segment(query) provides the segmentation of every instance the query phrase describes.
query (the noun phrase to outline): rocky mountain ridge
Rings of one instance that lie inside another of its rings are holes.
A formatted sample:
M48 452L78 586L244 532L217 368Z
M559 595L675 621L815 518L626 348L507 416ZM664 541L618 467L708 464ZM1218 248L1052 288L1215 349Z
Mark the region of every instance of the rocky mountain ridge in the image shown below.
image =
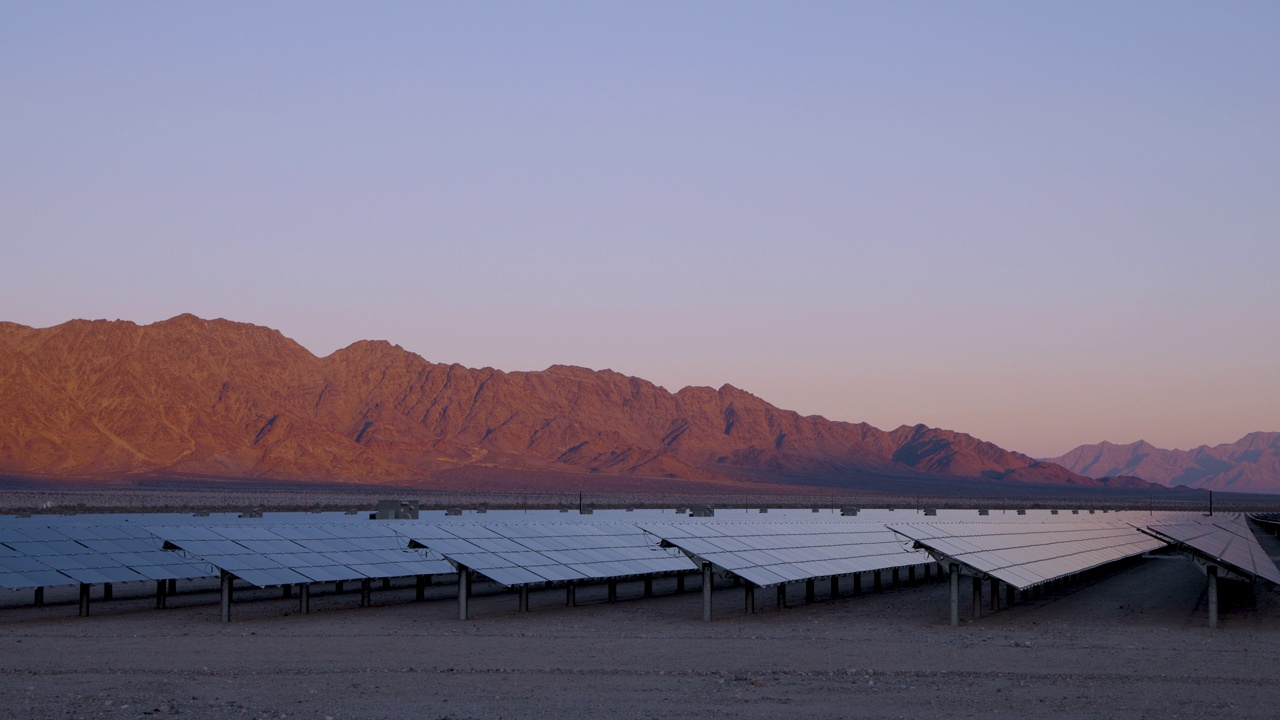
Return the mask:
M360 341L320 359L275 329L183 315L143 327L126 321L73 321L43 330L0 322L0 474L95 478L152 475L379 483L448 484L484 468L489 476L511 473L646 478L728 484L759 481L837 485L863 472L882 476L976 478L1017 482L1106 487L1110 485L958 433L916 425L885 432L864 423L837 422L780 409L737 387L688 387L673 393L637 377L560 365L536 372L511 372L433 363L384 341Z
M1060 457L1048 460L1077 473L1089 476L1127 475L1173 487L1183 486L1219 491L1262 493L1280 493L1280 432L1254 432L1233 443L1212 446L1204 445L1188 450L1165 450L1143 441L1122 445L1106 442L1078 447Z

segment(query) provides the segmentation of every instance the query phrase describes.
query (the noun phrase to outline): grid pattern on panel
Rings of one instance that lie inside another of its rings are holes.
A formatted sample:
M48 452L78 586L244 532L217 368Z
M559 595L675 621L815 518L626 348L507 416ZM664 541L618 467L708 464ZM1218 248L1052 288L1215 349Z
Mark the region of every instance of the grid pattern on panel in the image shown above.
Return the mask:
M1254 577L1260 577L1280 586L1280 570L1259 543L1240 513L1217 517L1184 517L1177 522L1146 525L1147 529L1159 535L1182 544L1206 556Z
M1140 532L1126 523L1091 523L915 523L889 526L892 530L941 555L949 557L1017 588L1023 589L1163 547L1166 543Z
M924 552L905 548L901 540L881 523L845 522L706 521L702 522L644 523L644 529L692 556L735 574L759 586L767 586L806 579L887 569L931 562L930 557Z
M317 582L330 582L452 573L454 568L445 561L408 548L405 539L386 526L375 522L361 522L312 524L286 523L242 523L230 525L157 526L148 528L170 546L258 587Z
M417 543L500 584L511 586L554 581L594 580L695 570L694 564L678 552L659 547L657 541L635 525L622 522L578 522L427 523L398 523L394 529L409 536Z
M0 529L0 586L12 589L84 583L97 584L150 580L186 579L212 575L212 568L200 563L188 562L163 551L159 539L142 529L123 525L10 526Z

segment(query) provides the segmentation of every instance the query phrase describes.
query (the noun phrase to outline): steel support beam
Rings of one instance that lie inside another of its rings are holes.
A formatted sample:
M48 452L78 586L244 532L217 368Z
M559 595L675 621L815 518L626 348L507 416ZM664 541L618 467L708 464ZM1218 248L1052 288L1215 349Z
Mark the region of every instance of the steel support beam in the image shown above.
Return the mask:
M787 607L787 583L784 582L777 585L776 602L778 608L782 609Z
M164 580L158 580L156 583L156 600L155 605L156 609L163 609L167 607L167 582Z
M33 607L42 607L44 604L44 587L38 587L34 589L33 598Z
M425 601L425 592L427 585L427 576L423 575L417 575L415 578L415 601L420 602Z
M518 591L518 612L529 612L529 587L527 584L519 586Z
M703 618L704 622L711 622L713 615L713 573L711 563L702 563L702 569Z
M1219 614L1218 571L1218 567L1214 565L1208 565L1206 569L1207 579L1209 626L1212 629L1217 629L1220 624Z
M950 623L953 627L959 625L960 616L959 611L959 565L954 563L949 566L950 586Z
M310 603L309 599L310 591L310 583L298 583L299 614L309 614L310 608Z
M816 595L815 584L815 578L809 578L806 580L805 591L805 601L808 605L814 603Z
M839 576L832 576L830 579L830 593L832 599L837 599L840 597Z
M618 581L615 579L609 579L607 583L607 603L615 603L617 600L617 589Z
M372 586L370 578L365 578L361 580L360 591L360 607L368 607L372 605Z
M87 617L90 613L90 591L91 585L86 583L79 584L79 617Z
M471 593L471 588L472 578L470 569L460 566L458 574L458 599L459 619L464 621L469 619L469 601Z
M752 614L756 612L755 603L755 591L756 585L750 581L744 581L744 613L748 614Z
M233 587L234 577L225 570L221 572L221 590L220 594L221 616L221 622L225 624L231 622L231 606L233 595Z
M982 607L981 603L982 597L982 583L980 578L976 575L971 576L972 604L972 617L976 619L980 618L982 614Z

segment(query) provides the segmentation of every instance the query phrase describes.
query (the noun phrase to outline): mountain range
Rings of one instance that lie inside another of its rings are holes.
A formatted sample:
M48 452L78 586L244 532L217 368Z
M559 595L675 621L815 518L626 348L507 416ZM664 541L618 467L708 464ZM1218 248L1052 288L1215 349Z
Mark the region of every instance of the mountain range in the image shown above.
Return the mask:
M1076 473L1091 476L1123 475L1140 477L1145 480L1175 487L1182 486L1224 491L1259 493L1280 493L1280 432L1254 432L1233 443L1214 446L1205 445L1189 450L1169 450L1158 448L1144 441L1121 445L1106 442L1078 447L1060 457L1048 459Z
M144 327L127 321L74 321L42 329L0 322L0 473L12 476L98 480L129 478L207 478L388 484L477 489L652 489L798 485L856 487L873 479L911 493L911 484L967 479L993 483L1091 487L1147 487L1134 478L1100 480L1005 449L962 433L916 425L884 431L863 423L839 422L780 409L736 387L688 387L672 393L645 380L610 371L558 365L536 372L512 372L434 363L385 341L361 341L320 358L273 328L183 315Z

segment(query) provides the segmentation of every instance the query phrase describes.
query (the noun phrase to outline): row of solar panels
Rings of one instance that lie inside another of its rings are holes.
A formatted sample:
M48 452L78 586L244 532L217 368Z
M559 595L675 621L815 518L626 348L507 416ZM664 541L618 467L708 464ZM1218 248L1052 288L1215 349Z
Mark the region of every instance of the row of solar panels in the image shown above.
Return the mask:
M465 567L504 585L615 578L694 570L703 561L762 586L813 578L879 570L951 558L1020 589L1161 547L1170 542L1198 543L1251 573L1280 583L1280 575L1239 518L1234 530L1218 528L1198 517L1170 514L1143 531L1128 522L992 523L771 522L767 520L654 522L330 522L244 521L231 525L88 525L52 527L27 524L0 526L0 587L18 589L66 584L209 577L224 571L257 586L443 574Z
M1003 523L997 526L987 523L919 523L888 526L893 530L942 561L956 560L971 569L1022 589L1172 545L1234 571L1242 579L1260 578L1280 586L1280 570L1261 546L1241 513L1209 517L1188 513L1171 513L1154 522L1140 523L1109 522L1062 525L1032 523Z

